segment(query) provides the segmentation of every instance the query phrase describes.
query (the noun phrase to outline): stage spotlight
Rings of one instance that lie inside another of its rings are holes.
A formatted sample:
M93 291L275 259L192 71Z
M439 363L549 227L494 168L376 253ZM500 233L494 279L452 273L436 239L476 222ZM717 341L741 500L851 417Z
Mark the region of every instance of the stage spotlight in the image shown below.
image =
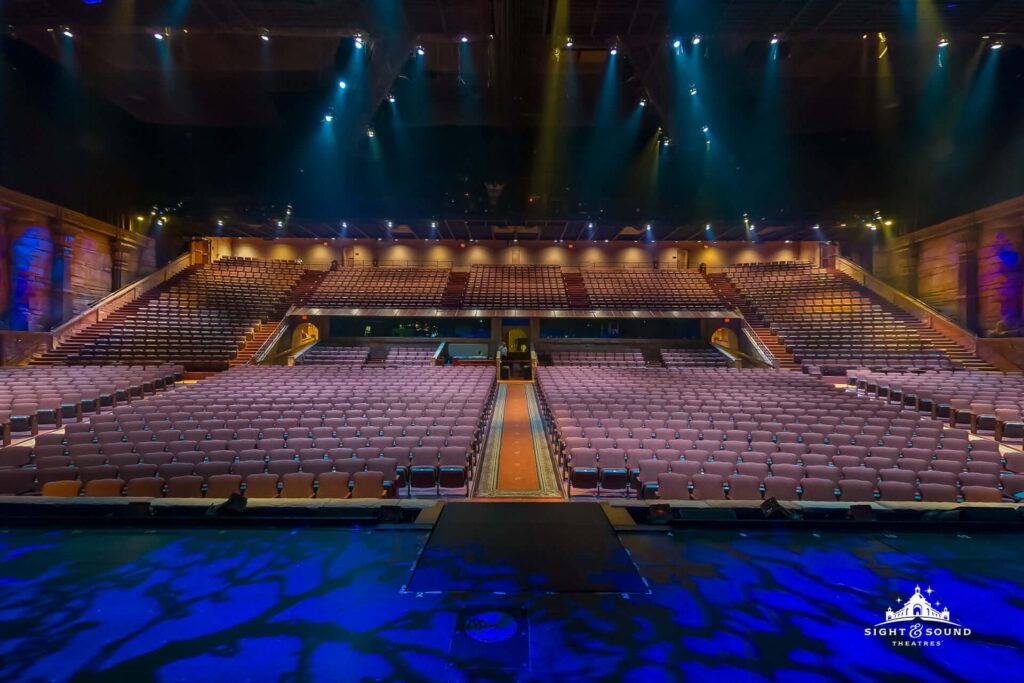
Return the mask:
M998 40L993 43L992 42L991 49L994 50L998 50L1002 48L1003 46L1003 42Z
M701 129L704 134L708 134L710 130L709 126L707 125L703 125Z
M692 83L689 89L689 94L692 96L696 96L698 93L698 89L696 85Z
M347 221L342 221L341 226L343 229L347 229L348 226Z
M652 229L652 228L651 224L646 224L645 229L647 231L651 231Z
M943 36L938 41L937 45L939 48L943 48L947 47L950 43L949 39Z
M460 43L462 43L464 44L469 42L469 40L467 36L464 35L460 37Z
M387 101L390 103L395 103L396 101L396 97L392 94L389 93L387 97Z
M700 44L702 39L700 35L698 34L699 35L694 35L692 39L692 45L696 46Z
M773 34L773 35L770 40L770 44L772 45L776 45L779 43L779 39L777 35Z
M436 229L437 227L437 222L435 221L431 221L430 226L432 229Z
M218 219L217 221L217 225L218 227L222 227L224 226L224 222L222 219Z
M566 40L566 45L565 43L566 48L570 48L573 47L573 39L569 36Z
M678 49L681 47L682 43L683 42L679 39L675 39L672 44L673 48Z
M361 35L356 35L354 39L354 45L356 49L361 49L364 47L364 43L363 39Z
M710 223L709 223L705 225L705 231L706 231L710 232L712 229L712 227Z
M665 147L669 147L671 142L671 138L665 137L662 141L662 146Z
M154 38L159 41L163 41L164 40L164 36L162 33L156 32L153 35Z
M260 39L265 42L269 42L270 38L268 34L265 33L260 35Z
M73 34L71 30L67 28L65 28L62 32L63 35L68 38L74 38Z
M425 55L425 51L424 47L421 45L416 47L416 54L420 56L421 56Z
M386 221L386 225L389 229L393 228L393 223L391 220L387 220L389 221Z
M276 222L276 226L279 228L283 227L283 221L281 220L277 220Z
M323 116L323 121L327 123L331 123L333 120L333 114L329 113L328 113Z
M343 89L341 90L347 89L347 82L344 80L339 80L338 85L339 89Z
M617 47L612 47L609 52L611 56L613 56L617 55Z
M373 128L367 128L366 134L368 138L375 138L375 132Z
M647 102L646 98L641 98L639 101L639 106L642 107L646 107L647 103Z
M816 224L812 226L812 229L816 231L819 230L820 230L820 225Z
M592 222L588 222L587 225L587 229L593 229L594 225Z

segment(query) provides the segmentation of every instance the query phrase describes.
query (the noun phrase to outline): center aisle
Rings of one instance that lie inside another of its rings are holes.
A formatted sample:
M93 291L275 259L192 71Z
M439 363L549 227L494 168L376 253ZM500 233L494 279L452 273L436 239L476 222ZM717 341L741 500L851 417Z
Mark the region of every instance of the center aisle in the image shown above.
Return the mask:
M500 386L485 453L477 496L482 497L523 497L530 498L563 497L545 436L532 385L511 383Z

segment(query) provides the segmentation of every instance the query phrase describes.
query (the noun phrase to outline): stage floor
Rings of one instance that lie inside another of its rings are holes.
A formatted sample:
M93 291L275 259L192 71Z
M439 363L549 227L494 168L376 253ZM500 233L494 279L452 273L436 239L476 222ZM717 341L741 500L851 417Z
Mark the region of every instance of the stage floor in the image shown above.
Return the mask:
M646 592L647 588L599 504L585 503L563 506L558 509L525 502L503 503L445 505L419 560L407 590L415 592L455 591L520 593L529 592L604 592L631 593Z
M1024 548L1020 534L806 532L790 530L694 530L621 532L617 535L651 588L649 594L585 593L403 592L430 534L423 529L279 528L234 529L5 530L0 535L0 681L289 681L709 681L999 681L1024 668ZM884 620L886 608L912 596L916 584L949 611L953 620L972 630L968 637L944 637L940 646L895 647L886 637L864 635L864 630ZM538 506L563 515L572 504Z

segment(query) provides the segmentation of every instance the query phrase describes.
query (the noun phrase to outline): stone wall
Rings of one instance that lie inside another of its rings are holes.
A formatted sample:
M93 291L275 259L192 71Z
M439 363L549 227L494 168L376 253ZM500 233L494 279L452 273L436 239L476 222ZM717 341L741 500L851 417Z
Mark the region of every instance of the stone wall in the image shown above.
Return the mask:
M146 237L4 188L0 188L0 330L29 331L48 331L80 313L111 292L116 285L124 285L154 269L151 241Z
M917 298L979 336L1017 336L1021 334L1024 313L1024 195L889 241L876 249L873 275Z

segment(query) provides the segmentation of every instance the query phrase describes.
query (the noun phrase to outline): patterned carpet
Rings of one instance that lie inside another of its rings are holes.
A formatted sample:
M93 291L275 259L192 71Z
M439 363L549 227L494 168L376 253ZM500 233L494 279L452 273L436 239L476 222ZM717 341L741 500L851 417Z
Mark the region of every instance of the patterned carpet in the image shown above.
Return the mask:
M522 384L504 384L499 389L483 461L478 496L510 498L562 498L562 492L545 436L533 386Z

